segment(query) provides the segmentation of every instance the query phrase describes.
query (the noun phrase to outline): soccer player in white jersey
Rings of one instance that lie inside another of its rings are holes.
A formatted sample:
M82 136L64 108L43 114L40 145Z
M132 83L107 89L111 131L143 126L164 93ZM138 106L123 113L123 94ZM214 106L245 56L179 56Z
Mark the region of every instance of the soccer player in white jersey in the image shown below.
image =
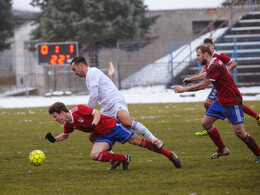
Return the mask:
M102 107L101 112L102 114L113 118L118 120L126 127L130 128L139 134L152 141L152 142L157 149L161 149L164 145L163 141L155 137L144 125L137 121L133 121L129 113L127 105L124 98L112 81L101 71L94 67L89 67L84 57L78 56L73 59L70 64L74 74L80 77L86 77L86 87L88 88L90 97L87 106L94 108L100 104ZM92 142L96 140L96 134L90 134L89 138Z

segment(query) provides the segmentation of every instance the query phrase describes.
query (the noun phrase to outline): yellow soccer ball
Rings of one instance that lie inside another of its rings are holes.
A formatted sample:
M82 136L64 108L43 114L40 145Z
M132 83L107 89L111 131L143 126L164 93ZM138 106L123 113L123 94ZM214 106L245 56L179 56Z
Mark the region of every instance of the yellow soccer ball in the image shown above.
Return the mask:
M38 166L43 164L45 160L45 154L40 150L36 150L32 151L29 155L29 160L32 165Z

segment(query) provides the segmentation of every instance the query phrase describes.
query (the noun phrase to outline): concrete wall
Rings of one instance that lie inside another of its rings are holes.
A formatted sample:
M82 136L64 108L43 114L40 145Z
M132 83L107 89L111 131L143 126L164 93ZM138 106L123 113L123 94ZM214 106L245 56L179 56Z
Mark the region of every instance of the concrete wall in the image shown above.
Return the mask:
M31 86L29 87L36 86L42 86L43 84L43 68L37 65L37 63L36 54L33 53L29 51L29 49L25 43L30 42L30 34L35 27L29 22L27 22L15 29L14 36L14 52L15 66L17 78L17 87L21 88Z

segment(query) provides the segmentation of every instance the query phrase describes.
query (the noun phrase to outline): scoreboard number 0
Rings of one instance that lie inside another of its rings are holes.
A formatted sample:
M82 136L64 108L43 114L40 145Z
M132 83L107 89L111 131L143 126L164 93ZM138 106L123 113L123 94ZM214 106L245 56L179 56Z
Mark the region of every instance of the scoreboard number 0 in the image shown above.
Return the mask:
M77 42L62 42L58 43L43 43L37 44L37 48L38 62L39 65L63 65L70 64L71 60L78 55L78 46Z

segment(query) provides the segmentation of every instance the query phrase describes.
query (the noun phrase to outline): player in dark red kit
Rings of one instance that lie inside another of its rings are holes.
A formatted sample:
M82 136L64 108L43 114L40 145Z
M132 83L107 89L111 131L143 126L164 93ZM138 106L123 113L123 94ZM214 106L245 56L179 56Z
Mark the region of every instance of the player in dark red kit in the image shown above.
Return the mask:
M218 148L217 152L210 156L211 159L215 159L225 155L229 155L229 150L224 144L221 138L218 129L212 124L218 119L223 119L227 118L232 125L235 133L248 147L257 157L256 163L260 163L260 149L253 137L248 134L244 129L244 121L242 107L242 97L233 79L226 66L219 59L211 57L213 56L209 48L203 45L196 48L197 54L197 59L200 63L206 67L206 75L202 82L188 87L177 86L173 89L176 93L180 93L190 91L196 91L204 89L212 82L217 91L218 97L216 101L210 106L205 115L202 121L202 126L207 132L214 143Z
M98 137L94 143L91 152L90 156L93 160L105 162L121 162L123 166L123 170L127 170L129 164L131 160L131 156L128 155L114 154L106 151L112 148L116 141L122 144L128 142L131 144L146 148L153 151L164 155L174 164L176 168L181 168L181 162L177 156L173 151L169 151L163 148L160 149L154 148L153 144L150 140L142 139L136 135L133 131L125 127L120 123L116 120L108 116L102 115L100 111L84 105L79 105L75 106L68 110L64 104L60 102L55 102L49 109L49 114L51 114L58 123L64 124L64 128L63 133L55 137L51 133L47 133L45 138L52 142L52 143L62 141L68 138L69 134L73 132L76 129L86 133L94 133Z
M205 38L203 45L209 48L212 54L212 56L218 59L224 63L226 65L228 65L228 70L230 71L237 66L236 62L229 57L227 56L223 53L219 52L214 49L214 45L212 39L208 38L206 40ZM213 87L207 98L204 103L204 106L207 112L208 109L217 98L218 96L216 89ZM257 123L260 127L260 121L259 114L258 114L250 108L244 104L243 105L243 112L253 117L257 120ZM200 136L207 135L207 131L205 130L203 130L199 132L196 132L196 135ZM206 74L206 69L204 65L200 73L198 74Z

